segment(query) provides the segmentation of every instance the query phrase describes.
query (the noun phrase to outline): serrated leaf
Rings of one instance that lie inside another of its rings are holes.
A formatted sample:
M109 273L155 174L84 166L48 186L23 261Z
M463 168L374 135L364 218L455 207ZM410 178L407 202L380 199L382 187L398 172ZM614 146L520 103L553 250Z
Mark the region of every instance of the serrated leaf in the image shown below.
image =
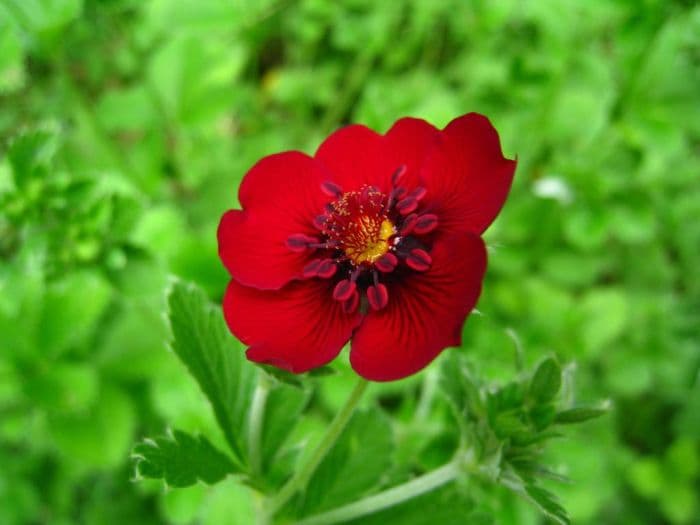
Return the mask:
M555 495L546 490L534 485L525 485L525 492L528 498L549 518L562 525L570 525L570 520L568 514L564 508L559 503Z
M186 487L194 484L198 481L202 481L208 484L213 484L223 479L227 475L236 472L236 468L230 458L218 450L203 436L192 436L176 429L172 435L145 441L136 445L133 454L136 459L137 473L144 477L154 479L162 479L169 485L175 487Z
M530 384L529 393L534 400L539 403L545 403L551 400L556 396L561 386L561 369L558 363L552 358L547 358L539 365L533 376Z
M387 417L376 408L355 413L342 436L321 463L308 484L301 507L301 515L307 515L311 512L319 512L357 499L368 492L377 485L390 464L393 445L391 427Z
M554 422L558 424L574 424L579 423L602 416L608 411L602 408L586 407L577 407L562 411L556 414Z
M225 325L222 313L211 306L203 291L191 285L178 281L173 286L168 296L168 310L173 337L172 348L196 380L211 404L218 423L232 451L237 459L244 461L244 443L247 414L255 384L257 372L254 366L245 360L243 348L229 333Z

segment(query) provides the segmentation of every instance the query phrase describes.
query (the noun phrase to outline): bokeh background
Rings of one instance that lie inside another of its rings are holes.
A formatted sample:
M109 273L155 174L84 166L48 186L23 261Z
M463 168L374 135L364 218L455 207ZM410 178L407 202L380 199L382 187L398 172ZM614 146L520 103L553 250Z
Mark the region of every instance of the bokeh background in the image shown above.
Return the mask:
M609 398L613 412L556 444L552 458L576 483L556 489L577 524L698 524L700 509L700 7L691 0L556 1L368 0L0 0L0 524L89 523L248 523L251 494L233 484L165 491L159 483L134 483L129 454L134 441L172 427L216 433L211 411L184 369L165 348L164 293L170 273L197 282L218 302L228 279L216 256L215 230L221 213L236 204L236 188L244 172L261 156L292 148L312 153L326 134L346 122L361 122L382 132L403 115L422 117L440 126L468 110L487 114L499 130L505 153L520 160L508 205L487 234L491 263L479 311L466 325L463 349L483 376L498 382L514 377L513 337L530 364L553 352L575 372L577 398L586 403ZM322 382L303 432L318 433L348 391L353 376L341 362L339 374ZM418 389L432 377L430 372L371 392L399 421L413 416ZM485 486L480 493L497 524L541 523L537 513L511 495ZM435 420L416 460L428 466L442 445Z

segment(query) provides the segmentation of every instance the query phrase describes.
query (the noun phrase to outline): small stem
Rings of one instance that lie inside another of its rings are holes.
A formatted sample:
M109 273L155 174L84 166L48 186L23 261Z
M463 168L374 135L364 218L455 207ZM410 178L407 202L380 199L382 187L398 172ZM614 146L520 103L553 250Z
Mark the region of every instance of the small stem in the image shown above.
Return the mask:
M424 375L423 380L420 397L414 413L413 424L418 425L423 424L429 416L436 390L439 377L436 371L437 369L433 367L427 370Z
M336 415L328 428L326 433L311 457L291 478L282 488L279 493L270 500L267 510L268 516L272 516L284 506L298 491L303 490L318 466L335 443L345 428L368 384L366 379L360 378L343 407Z
M270 387L269 382L265 374L261 371L258 376L258 381L253 396L249 420L248 444L251 469L253 476L261 474L262 469L261 446L262 430L263 426L266 402Z
M308 518L298 522L294 525L331 525L344 522L386 509L436 489L454 480L461 474L462 470L458 461L453 460L448 463L430 472L405 483L347 505Z

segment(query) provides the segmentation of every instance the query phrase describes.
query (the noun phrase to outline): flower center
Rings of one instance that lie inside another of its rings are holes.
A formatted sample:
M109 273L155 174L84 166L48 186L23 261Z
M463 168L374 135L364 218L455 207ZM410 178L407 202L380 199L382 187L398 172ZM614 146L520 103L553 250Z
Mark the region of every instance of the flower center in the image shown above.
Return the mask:
M389 288L381 281L405 279L407 269L414 272L427 272L431 266L430 246L432 241L428 235L438 227L438 217L427 210L420 211L426 191L423 187L414 187L411 192L400 183L407 169L402 165L392 175L390 192L386 194L371 186L363 186L358 190L343 192L339 186L329 181L322 183L321 190L326 194L335 198L314 221L318 237L300 233L290 235L286 242L288 249L297 252L313 250L314 256L303 269L301 278L334 279L333 299L342 303L344 311L350 313L365 305L379 311L389 303ZM405 266L396 277L389 276L399 265Z
M386 209L387 198L384 194L373 188L366 186L360 190L343 193L340 198L328 206L329 213L323 225L322 231L337 248L343 251L348 258L354 265L373 264L388 252L390 248L390 239L397 233L393 223L387 216Z

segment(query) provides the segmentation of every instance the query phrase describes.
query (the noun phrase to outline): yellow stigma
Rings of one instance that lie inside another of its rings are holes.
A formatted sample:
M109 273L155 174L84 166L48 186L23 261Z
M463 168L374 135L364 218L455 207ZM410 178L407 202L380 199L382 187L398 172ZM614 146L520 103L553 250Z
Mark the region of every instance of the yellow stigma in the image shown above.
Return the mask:
M365 216L361 216L358 225L363 233L363 244L358 244L346 245L345 250L346 255L356 264L367 263L374 263L389 251L389 240L395 233L395 229L393 224L389 219L384 219L379 227L379 232L375 230L376 226L372 218Z

